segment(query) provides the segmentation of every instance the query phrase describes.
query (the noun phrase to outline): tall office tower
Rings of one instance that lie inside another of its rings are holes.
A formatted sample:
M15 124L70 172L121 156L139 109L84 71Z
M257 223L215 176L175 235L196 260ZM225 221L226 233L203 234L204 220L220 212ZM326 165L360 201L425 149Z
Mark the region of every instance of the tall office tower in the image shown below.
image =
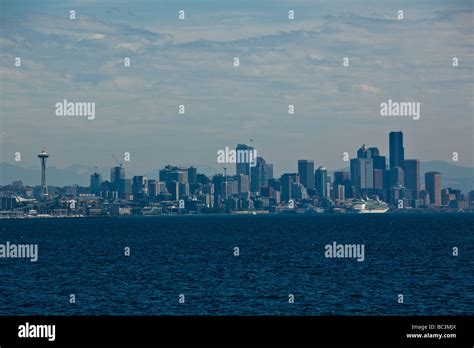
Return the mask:
M350 176L349 172L345 172L344 171L340 172L334 172L334 186L339 185L344 185L344 181L349 180Z
M178 200L180 195L179 184L179 182L175 181L167 181L166 184L167 191L171 194L171 200Z
M249 177L250 176L241 174L237 176L238 184L238 193L240 194L243 192L247 192L250 190L249 181Z
M262 157L257 157L256 166L250 168L250 186L251 192L259 192L261 187L268 187L268 180L273 178L273 165L266 163Z
M268 185L268 181L272 179L273 179L273 164L266 163L265 166L265 179L264 179L266 184L265 187L269 186Z
M328 196L327 181L328 183L327 170L325 167L320 166L316 171L315 173L315 177L316 191L319 198L327 198Z
M179 197L180 199L186 197L188 197L190 192L189 187L189 183L185 182L186 183L179 183Z
M155 198L160 193L159 190L157 181L155 180L150 179L149 181L148 179L148 187L147 192L148 190L148 196L151 198Z
M350 163L351 181L355 188L354 196L360 196L362 190L367 189L373 189L373 163L372 159L368 158L358 158L356 159L351 159Z
M159 171L159 181L163 182L167 182L170 181L169 176L170 173L173 169L173 167L169 165L168 165Z
M371 158L373 162L373 168L376 169L382 170L382 171L386 169L386 160L385 156L380 156L380 153L378 148L376 147L372 147L367 149L367 154L366 158Z
M132 193L135 199L135 195L136 196L140 197L148 194L148 180L146 176L134 176L132 180Z
M403 160L402 165L404 172L404 185L406 188L411 190L413 199L418 199L420 188L420 161L415 159Z
M46 151L43 150L42 152L38 154L38 158L40 159L42 169L41 184L41 196L43 197L47 197L48 195L48 188L46 182L46 162L49 155Z
M389 132L389 153L390 169L397 167L402 167L402 163L404 159L403 135L403 134L400 130L400 132Z
M168 173L168 180L171 181L176 181L180 183L186 183L187 181L187 171L181 170L180 170L176 168L177 169L175 169Z
M118 183L118 190L117 188L118 193L118 197L122 199L128 199L128 197L131 193L132 195L132 181L133 180L124 178L125 179L120 179Z
M391 186L403 186L404 188L404 172L402 168L397 166L390 169L390 176Z
M382 190L384 187L383 181L384 177L384 171L380 169L375 169L373 170L374 180L373 185L375 189Z
M228 197L238 194L239 192L239 181L237 176L232 176L227 178L226 187L227 198Z
M346 180L350 180L350 173L346 171L337 171L339 172L334 172L334 182L333 184L335 188L336 186L337 185L344 185L344 184Z
M364 143L357 151L357 158L361 159L364 158L371 158L371 152L369 152L368 148L367 148Z
M188 178L189 184L196 184L197 182L197 169L193 167L189 167L188 170Z
M157 189L157 194L166 193L167 193L167 189L166 184L167 183L159 181L156 183Z
M391 186L391 173L389 169L385 169L387 170L384 170L383 184L383 188L386 190L389 190Z
M304 185L307 190L310 189L314 189L315 187L314 174L314 161L310 160L298 160L298 175L299 173L301 183Z
M344 185L344 190L345 198L351 198L352 196L352 184L350 178L350 172L344 171L334 172L334 179L333 188L337 193L337 186L340 185Z
M247 160L242 163L236 163L236 175L240 175L241 174L250 176L250 159L248 156L251 150L252 152L254 148L244 144L238 144L236 148L236 157L242 159L242 158L246 158Z
M372 147L367 149L368 154L367 158L372 158L380 156L379 149L376 147Z
M292 186L291 188L292 198L298 200L307 199L308 197L305 187L300 183L298 182L294 182L290 185Z
M337 189L337 195L335 197L339 200L344 200L345 198L345 186L340 184L334 187L338 188Z
M90 193L95 195L99 195L100 191L100 185L102 181L102 178L100 174L98 173L92 173L94 174L90 175Z
M280 182L281 184L281 200L287 203L290 199L294 198L292 190L293 186L293 183L299 183L300 181L299 174L293 173L286 173L281 176Z
M375 169L378 169L384 171L386 168L386 157L384 156L374 156L373 158L372 156L374 170Z
M441 173L431 171L433 172L429 172L425 173L425 189L429 195L430 199L430 203L436 206L440 206L441 204Z
M120 184L121 180L125 179L125 170L122 166L119 166L112 168L110 174L110 182L114 191L118 191L119 189Z
M225 176L221 174L213 175L212 182L214 185L214 205L219 206L224 199L225 201L226 195L226 178Z
M269 187L272 187L274 191L281 191L281 183L280 179L269 179Z

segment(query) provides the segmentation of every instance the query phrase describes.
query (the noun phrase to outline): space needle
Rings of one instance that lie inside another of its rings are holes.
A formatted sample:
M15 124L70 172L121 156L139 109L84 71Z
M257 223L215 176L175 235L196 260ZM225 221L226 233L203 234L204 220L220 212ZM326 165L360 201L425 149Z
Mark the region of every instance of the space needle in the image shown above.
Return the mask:
M49 156L49 155L43 148L42 152L38 154L38 158L40 158L42 168L41 187L41 196L43 197L47 197L48 195L48 189L46 183L46 161Z

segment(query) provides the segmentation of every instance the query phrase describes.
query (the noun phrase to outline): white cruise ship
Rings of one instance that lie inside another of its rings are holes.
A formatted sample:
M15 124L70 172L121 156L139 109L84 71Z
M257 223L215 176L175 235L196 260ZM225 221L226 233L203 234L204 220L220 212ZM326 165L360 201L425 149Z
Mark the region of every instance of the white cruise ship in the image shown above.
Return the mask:
M352 210L357 213L386 213L389 209L389 208L388 204L382 201L377 198L376 200L369 199L365 199L361 198L360 200L354 200L352 204Z

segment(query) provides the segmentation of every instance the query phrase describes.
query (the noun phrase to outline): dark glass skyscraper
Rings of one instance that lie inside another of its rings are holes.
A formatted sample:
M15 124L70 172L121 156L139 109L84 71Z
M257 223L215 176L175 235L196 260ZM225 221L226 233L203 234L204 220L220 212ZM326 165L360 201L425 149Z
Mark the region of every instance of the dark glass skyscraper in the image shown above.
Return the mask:
M355 195L359 197L363 189L373 189L373 178L374 180L373 169L374 169L372 155L378 155L378 148L372 148L368 149L364 144L357 152L357 159L350 159L350 167L351 181L355 188Z
M402 164L404 171L404 186L412 191L412 199L418 199L420 188L420 161L415 159L410 159L408 160L404 160Z
M425 173L425 190L429 193L430 203L436 206L440 206L441 204L441 173L437 172L429 172Z
M99 195L100 191L100 185L102 181L102 178L100 174L98 173L93 173L90 177L90 193L92 194Z
M148 192L148 180L146 176L134 176L132 179L132 194L134 195L134 199L137 197L141 197L147 194Z
M248 162L240 163L236 163L236 175L240 175L241 174L250 176L250 161ZM243 144L238 144L236 148L236 152L238 155L240 150L240 152L244 151L248 151L249 152L253 150L253 148L247 145ZM244 158L249 158L247 157L241 157Z
M259 192L261 187L268 187L268 179L273 178L273 164L267 164L265 160L261 157L257 157L256 166L250 168L251 175L250 178L250 187L252 192Z
M314 161L310 160L298 160L298 171L300 178L301 184L303 184L304 185L306 189L314 189L315 187L314 166Z
M188 170L188 180L190 184L196 184L197 182L197 169L194 167L189 167Z
M402 167L402 165L404 158L403 135L402 131L398 132L389 132L389 153L390 159L389 157L390 169L396 167Z
M286 173L281 176L281 197L282 201L288 202L290 199L294 198L293 188L293 184L296 183L300 183L300 179L299 174L293 173Z
M328 183L327 176L327 171L325 167L320 166L316 171L315 174L316 187L317 195L321 198L327 198L328 196L327 181Z
M121 184L121 181L125 179L125 170L122 166L118 166L111 169L110 177L110 181L113 188L113 190L118 191Z

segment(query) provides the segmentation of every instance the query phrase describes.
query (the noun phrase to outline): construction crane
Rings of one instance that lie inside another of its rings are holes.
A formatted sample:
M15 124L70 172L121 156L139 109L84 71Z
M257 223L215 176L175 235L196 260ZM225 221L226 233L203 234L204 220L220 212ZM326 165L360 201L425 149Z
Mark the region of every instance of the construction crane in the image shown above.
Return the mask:
M112 154L111 155L113 158L121 168L123 165L123 163L118 161L118 159L114 156L116 155Z

